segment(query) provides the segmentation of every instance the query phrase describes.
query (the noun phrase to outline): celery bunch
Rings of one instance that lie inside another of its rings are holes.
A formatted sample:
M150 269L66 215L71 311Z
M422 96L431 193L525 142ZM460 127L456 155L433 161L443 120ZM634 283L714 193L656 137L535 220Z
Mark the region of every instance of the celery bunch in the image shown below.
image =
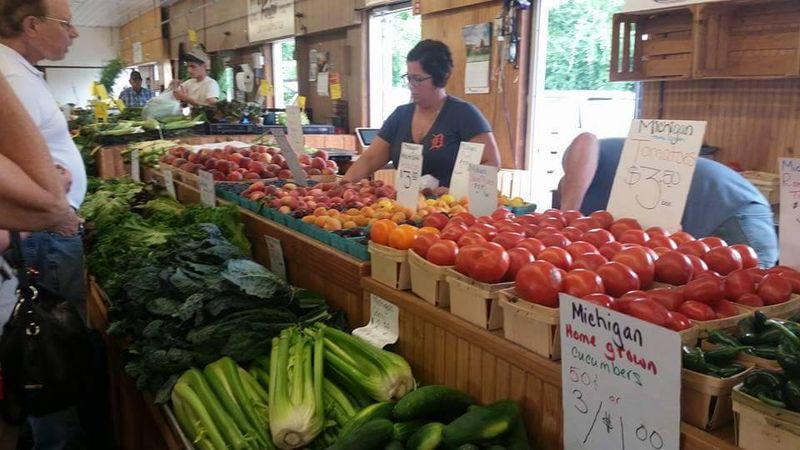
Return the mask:
M330 378L350 392L365 392L375 401L386 401L400 398L415 388L415 382L409 365L401 356L375 347L364 340L318 322L308 333L324 340L326 370Z
M323 343L321 339L305 335L296 326L282 330L280 337L273 339L270 361L269 406L270 428L275 445L282 449L292 449L306 447L325 427L323 399Z

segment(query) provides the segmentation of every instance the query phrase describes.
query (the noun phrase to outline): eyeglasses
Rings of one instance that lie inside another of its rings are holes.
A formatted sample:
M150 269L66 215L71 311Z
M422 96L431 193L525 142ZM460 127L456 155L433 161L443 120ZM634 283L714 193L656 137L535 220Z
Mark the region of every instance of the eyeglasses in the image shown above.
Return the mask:
M70 31L75 29L74 25L71 22L71 20L67 20L55 18L47 16L42 16L39 18L59 23L65 30Z
M423 76L411 75L407 73L401 76L405 83L417 86L421 85L425 81L432 78L432 76Z

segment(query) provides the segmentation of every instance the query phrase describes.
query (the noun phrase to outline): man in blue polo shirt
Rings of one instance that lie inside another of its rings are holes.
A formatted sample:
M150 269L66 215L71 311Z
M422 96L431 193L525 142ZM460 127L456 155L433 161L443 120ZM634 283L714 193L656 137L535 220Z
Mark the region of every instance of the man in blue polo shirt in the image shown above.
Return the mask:
M730 244L747 244L755 249L761 267L770 267L776 264L778 257L778 244L773 214L768 202L756 188L739 174L726 166L706 158L699 158L690 188L684 213L681 223L684 230L696 237L718 236ZM564 156L563 165L565 174L559 188L561 210L577 209L587 215L595 211L606 209L625 139L617 138L599 140L591 133L582 133L573 140Z

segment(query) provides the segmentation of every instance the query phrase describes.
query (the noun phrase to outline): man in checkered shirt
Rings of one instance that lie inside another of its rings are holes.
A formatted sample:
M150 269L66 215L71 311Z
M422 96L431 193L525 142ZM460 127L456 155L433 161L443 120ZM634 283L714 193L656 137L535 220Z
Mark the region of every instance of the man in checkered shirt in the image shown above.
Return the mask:
M120 95L120 99L125 103L126 107L143 107L148 101L154 97L153 91L143 86L141 74L137 71L132 71L129 79L131 86L124 89Z

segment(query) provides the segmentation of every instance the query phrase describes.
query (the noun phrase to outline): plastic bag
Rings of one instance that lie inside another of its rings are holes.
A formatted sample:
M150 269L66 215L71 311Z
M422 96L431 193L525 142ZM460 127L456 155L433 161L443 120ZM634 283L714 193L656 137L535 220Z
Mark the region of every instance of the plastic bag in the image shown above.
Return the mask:
M172 90L167 90L162 94L149 100L142 110L142 116L146 119L160 119L166 117L181 115L181 106L179 101L175 99L172 93Z

